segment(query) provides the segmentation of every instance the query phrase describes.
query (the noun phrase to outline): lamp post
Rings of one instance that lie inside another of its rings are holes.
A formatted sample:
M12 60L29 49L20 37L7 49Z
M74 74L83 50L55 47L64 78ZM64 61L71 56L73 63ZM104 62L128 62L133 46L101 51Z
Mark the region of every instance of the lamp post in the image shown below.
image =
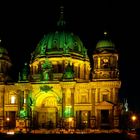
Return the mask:
M6 118L8 130L9 132L10 125L9 121L10 123L10 118L8 117Z
M136 115L132 115L131 118L132 122L132 126L135 130L135 123L137 119L137 116Z
M71 117L67 120L69 120L69 128L70 130L72 119L72 117Z
M34 106L32 104L31 109L31 126L33 131L34 129L34 134L35 132L35 126L34 122L35 124L34 119Z

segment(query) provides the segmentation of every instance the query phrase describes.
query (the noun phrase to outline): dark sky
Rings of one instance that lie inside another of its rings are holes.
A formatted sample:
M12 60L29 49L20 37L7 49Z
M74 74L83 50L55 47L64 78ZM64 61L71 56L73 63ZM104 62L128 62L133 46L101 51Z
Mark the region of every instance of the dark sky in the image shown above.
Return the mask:
M13 64L13 69L17 75L19 70L20 71L25 61L29 63L30 57L30 53L35 49L37 44L43 36L49 32L54 30L57 21L59 17L59 8L63 3L64 9L64 13L65 19L67 23L67 27L73 32L79 36L83 42L85 47L91 52L93 51L98 40L102 38L104 30L107 30L112 40L116 45L119 51L120 59L120 72L122 83L121 94L121 98L127 98L130 107L134 109L140 110L139 94L139 84L138 79L140 79L139 70L139 45L139 16L138 5L135 1L131 2L125 1L121 2L116 0L99 0L95 1L89 0L76 1L72 0L68 0L64 2L60 2L59 0L42 1L38 2L20 1L5 1L0 3L0 33L2 40L3 46L7 48Z

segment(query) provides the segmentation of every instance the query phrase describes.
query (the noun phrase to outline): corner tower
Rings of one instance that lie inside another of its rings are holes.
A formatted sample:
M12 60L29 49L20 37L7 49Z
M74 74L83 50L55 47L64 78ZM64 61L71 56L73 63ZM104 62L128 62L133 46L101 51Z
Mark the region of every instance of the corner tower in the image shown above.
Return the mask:
M94 91L95 95L95 107L93 113L95 113L96 119L96 126L99 128L118 128L119 126L119 113L120 113L118 109L119 105L119 90L121 85L121 81L119 79L118 57L118 53L116 47L115 49L115 44L111 41L107 35L107 32L104 32L104 38L103 40L99 40L97 44L93 55L93 59L94 65L92 73L92 81L93 87L95 87Z
M116 47L115 49L115 45L108 37L107 32L104 32L104 39L99 41L98 42L96 46L96 48L94 54L93 53L94 67L92 73L93 77L92 78L93 81L112 80L119 80L119 76L118 61L118 53Z
M0 40L0 82L6 82L10 80L9 74L12 64L10 58L8 54L8 51L2 46L1 39Z

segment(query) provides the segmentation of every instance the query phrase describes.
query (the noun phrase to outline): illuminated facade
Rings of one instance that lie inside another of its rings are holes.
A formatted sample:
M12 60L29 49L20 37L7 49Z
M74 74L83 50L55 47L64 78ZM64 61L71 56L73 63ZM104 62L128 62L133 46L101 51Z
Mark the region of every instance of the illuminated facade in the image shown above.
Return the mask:
M56 32L52 32L44 36L42 40L38 43L36 48L31 55L30 64L25 63L24 68L20 74L18 82L7 82L11 79L7 76L11 66L12 65L6 49L1 46L0 49L0 121L0 127L3 128L10 122L10 127L13 128L20 127L51 128L56 128L60 127L67 128L103 128L108 127L113 128L117 128L119 124L118 119L119 114L118 107L119 100L118 99L118 93L122 82L119 79L118 58L118 54L113 43L107 39L101 40L97 43L96 48L93 54L94 65L92 70L90 64L87 51L79 37L74 34L64 30L65 22L63 19L63 12L62 10L58 24L58 29ZM92 78L90 78L90 73L92 73Z

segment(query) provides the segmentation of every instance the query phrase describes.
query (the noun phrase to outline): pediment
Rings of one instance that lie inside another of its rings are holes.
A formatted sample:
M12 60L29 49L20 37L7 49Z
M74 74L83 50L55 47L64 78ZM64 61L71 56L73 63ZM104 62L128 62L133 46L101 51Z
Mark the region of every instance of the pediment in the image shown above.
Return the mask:
M111 108L114 104L110 102L107 101L103 101L101 102L96 106L111 106Z

